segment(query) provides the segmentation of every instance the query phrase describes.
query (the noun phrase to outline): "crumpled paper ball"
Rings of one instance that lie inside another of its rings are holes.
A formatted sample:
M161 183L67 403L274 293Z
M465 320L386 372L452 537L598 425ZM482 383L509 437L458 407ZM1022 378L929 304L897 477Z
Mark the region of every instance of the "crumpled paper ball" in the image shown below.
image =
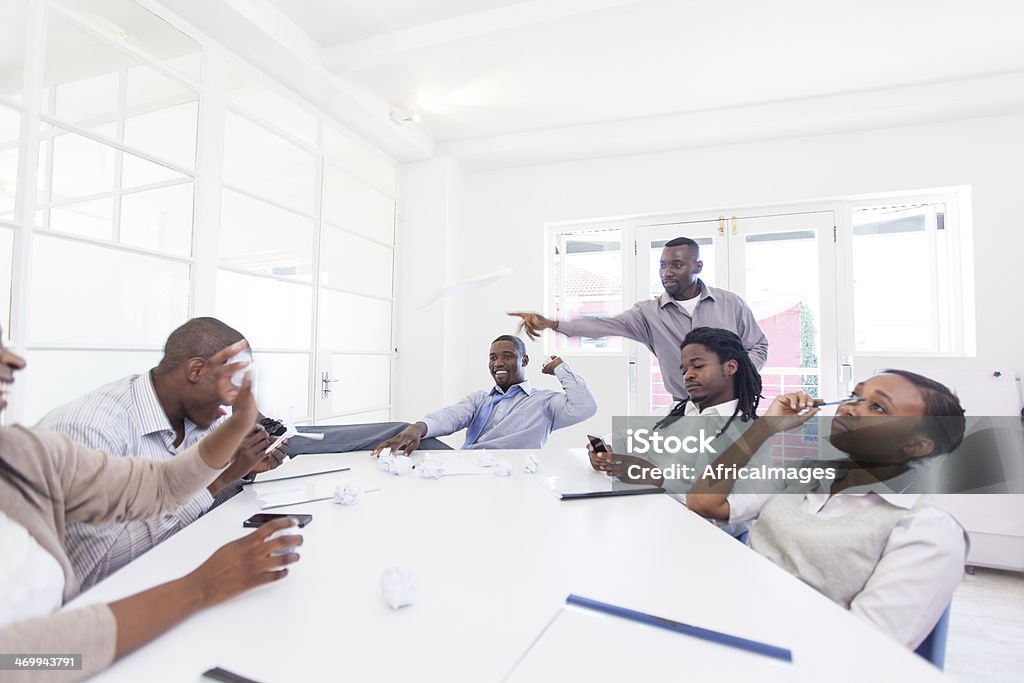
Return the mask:
M364 492L363 486L357 482L348 482L338 485L335 489L333 499L335 503L346 506L353 505L359 502Z
M385 451L379 457L378 468L393 475L400 476L407 474L411 471L413 466L411 460L408 456L400 455L394 455Z
M478 457L477 462L480 467L487 468L493 467L497 463L497 459L493 455L486 453L481 453Z
M415 467L419 477L429 479L438 479L445 475L444 463L442 458L430 455L426 457L419 463Z
M524 471L531 474L536 473L539 469L539 463L536 457L532 454L528 454L525 459L524 465L523 467Z
M253 357L249 350L242 350L227 360L228 365L239 363L245 363L246 365L233 373L230 379L232 385L240 388L247 373L251 375L253 390L255 390L256 378L256 367L253 361Z
M292 525L278 530L266 537L265 542L268 542L282 536L290 536L292 535L301 536L302 533L300 527L299 528L296 522ZM287 555L296 552L296 547L289 547L270 553L274 556Z
M505 459L500 459L495 462L493 469L494 475L500 477L509 477L512 472L511 464Z
M381 578L381 589L384 600L394 611L402 607L412 605L415 599L415 587L412 573L399 567L390 567L383 572Z

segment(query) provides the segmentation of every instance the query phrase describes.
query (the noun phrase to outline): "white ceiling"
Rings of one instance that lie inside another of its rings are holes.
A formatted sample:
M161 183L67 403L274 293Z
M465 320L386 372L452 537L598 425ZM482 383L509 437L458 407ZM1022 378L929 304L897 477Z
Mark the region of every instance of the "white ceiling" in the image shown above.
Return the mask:
M269 0L277 9L286 14L311 37L322 46L329 47L434 22L450 19L514 4L515 0Z
M401 107L422 114L421 127L438 142L524 131L766 103L1024 70L1024 4L1018 0L868 0L842 3L813 0L691 0L672 2L547 1L514 4L498 0L406 0L392 1L272 0L277 7L324 48L329 68Z
M480 167L663 149L1024 111L1024 1L1008 0L525 0L160 0L172 10L404 161L443 153ZM421 122L398 128L387 116L394 107L420 114Z

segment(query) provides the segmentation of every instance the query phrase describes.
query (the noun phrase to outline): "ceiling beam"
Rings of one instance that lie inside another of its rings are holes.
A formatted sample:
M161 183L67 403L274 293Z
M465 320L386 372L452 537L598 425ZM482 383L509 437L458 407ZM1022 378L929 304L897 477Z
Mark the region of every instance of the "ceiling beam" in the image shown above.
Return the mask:
M531 0L500 8L434 22L371 37L323 49L323 60L328 69L337 72L364 69L390 63L417 51L467 40L494 33L624 5L635 4L641 0Z

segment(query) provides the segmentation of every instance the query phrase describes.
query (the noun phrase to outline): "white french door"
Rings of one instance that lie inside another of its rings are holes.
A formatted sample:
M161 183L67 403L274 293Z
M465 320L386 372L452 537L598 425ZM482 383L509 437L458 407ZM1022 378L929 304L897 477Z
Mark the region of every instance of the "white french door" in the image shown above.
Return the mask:
M635 226L636 290L638 298L655 297L663 291L659 277L660 254L665 242L676 237L689 237L699 243L704 266L700 277L707 285L729 290L745 298L769 340L769 357L761 371L766 400L779 394L802 389L816 395L834 397L839 389L835 263L835 222L832 210L791 214L725 217L713 220L664 222ZM656 359L638 343L629 351L636 370L634 405L641 411L649 409L652 414L664 413L673 399L664 387Z

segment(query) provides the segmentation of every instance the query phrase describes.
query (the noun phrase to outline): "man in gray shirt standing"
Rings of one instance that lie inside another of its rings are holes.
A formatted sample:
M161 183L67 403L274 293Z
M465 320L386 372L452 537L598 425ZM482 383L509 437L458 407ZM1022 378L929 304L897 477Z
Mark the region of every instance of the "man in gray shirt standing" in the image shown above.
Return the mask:
M687 333L698 327L716 327L734 332L739 336L755 367L759 369L764 366L768 353L768 341L749 307L741 297L729 291L708 286L697 277L703 267L697 242L680 236L666 243L660 259L660 276L665 292L658 297L636 303L632 308L616 316L557 321L548 319L538 313L512 312L508 314L523 318L525 331L535 340L544 329L552 329L564 335L597 338L607 336L621 336L643 343L658 359L664 383L678 401L689 397L678 369L680 348Z

